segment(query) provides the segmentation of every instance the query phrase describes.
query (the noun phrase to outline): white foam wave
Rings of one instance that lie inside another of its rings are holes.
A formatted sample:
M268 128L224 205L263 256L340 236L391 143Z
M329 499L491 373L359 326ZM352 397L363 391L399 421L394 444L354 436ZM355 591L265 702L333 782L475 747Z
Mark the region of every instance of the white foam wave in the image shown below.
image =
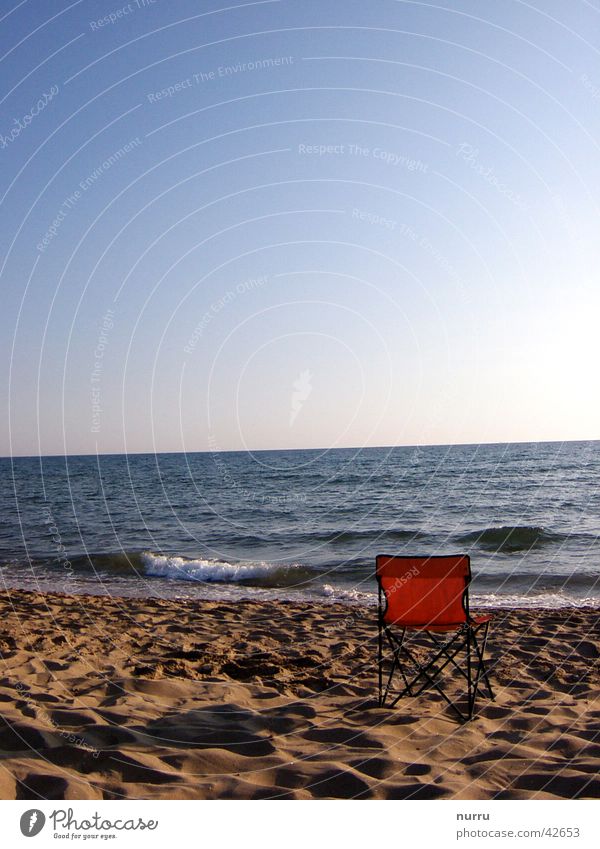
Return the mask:
M377 602L377 593L361 591L354 588L346 589L332 586L328 584L324 584L319 589L319 594L333 601L344 603L349 603L366 604L371 605Z
M573 608L596 609L600 608L600 596L579 597L571 596L561 593L546 593L533 595L521 594L487 593L485 594L473 594L470 598L470 606L474 612L481 609L560 609ZM331 601L349 604L358 604L371 606L377 603L377 594L363 591L352 588L345 588L335 587L329 584L324 584L319 588L318 593Z
M272 574L278 567L264 562L231 564L227 562L209 559L187 559L177 556L159 555L147 552L140 555L147 575L184 580L212 582L237 582L265 578Z
M600 608L600 597L586 597L580 598L560 593L546 593L534 595L514 594L499 594L489 593L480 595L474 594L470 599L470 606L474 611L478 608L560 609L571 608Z

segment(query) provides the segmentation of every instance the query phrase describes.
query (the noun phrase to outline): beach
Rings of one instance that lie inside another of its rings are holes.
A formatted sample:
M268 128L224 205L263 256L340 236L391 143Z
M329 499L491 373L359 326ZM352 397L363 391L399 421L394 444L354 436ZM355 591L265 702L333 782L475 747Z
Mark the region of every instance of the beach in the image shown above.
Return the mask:
M333 603L239 600L234 602L76 595L5 589L0 597L0 797L4 799L208 799L221 798L300 799L323 798L406 799L526 799L599 798L600 737L599 611L594 609L495 610L488 647L489 667L496 700L480 697L474 721L461 726L438 694L402 700L394 709L377 707L376 610Z

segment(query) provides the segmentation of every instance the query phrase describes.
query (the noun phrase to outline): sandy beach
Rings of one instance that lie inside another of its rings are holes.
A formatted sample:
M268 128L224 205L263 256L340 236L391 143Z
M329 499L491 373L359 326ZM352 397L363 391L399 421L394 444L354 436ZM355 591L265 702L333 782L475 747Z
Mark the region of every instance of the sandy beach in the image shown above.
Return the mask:
M600 796L600 694L598 668L600 612L591 610L496 611L488 649L497 701L480 700L476 720L460 726L437 693L403 700L392 710L376 707L376 631L375 610L328 605L246 601L239 604L74 596L5 590L0 597L0 797L4 799L232 798L503 799L596 798Z

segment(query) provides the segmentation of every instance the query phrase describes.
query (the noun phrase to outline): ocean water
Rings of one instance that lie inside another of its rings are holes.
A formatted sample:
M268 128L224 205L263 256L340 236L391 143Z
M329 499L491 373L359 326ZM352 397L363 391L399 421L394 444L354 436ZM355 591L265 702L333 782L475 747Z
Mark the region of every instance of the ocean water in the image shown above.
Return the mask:
M373 573L376 554L470 553L474 578L471 595L477 606L563 607L600 605L600 442L580 442L286 451L53 457L0 459L0 576L3 586L141 597L236 599L244 597L375 603L376 589Z

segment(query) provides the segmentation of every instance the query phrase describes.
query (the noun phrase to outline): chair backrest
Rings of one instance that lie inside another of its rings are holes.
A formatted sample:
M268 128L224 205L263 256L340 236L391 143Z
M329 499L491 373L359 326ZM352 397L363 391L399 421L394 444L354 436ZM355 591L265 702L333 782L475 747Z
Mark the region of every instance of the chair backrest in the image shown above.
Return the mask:
M414 627L457 625L468 620L468 587L471 577L469 555L429 556L418 557L379 555L376 559L376 572L378 583L386 601L383 619L386 623Z

